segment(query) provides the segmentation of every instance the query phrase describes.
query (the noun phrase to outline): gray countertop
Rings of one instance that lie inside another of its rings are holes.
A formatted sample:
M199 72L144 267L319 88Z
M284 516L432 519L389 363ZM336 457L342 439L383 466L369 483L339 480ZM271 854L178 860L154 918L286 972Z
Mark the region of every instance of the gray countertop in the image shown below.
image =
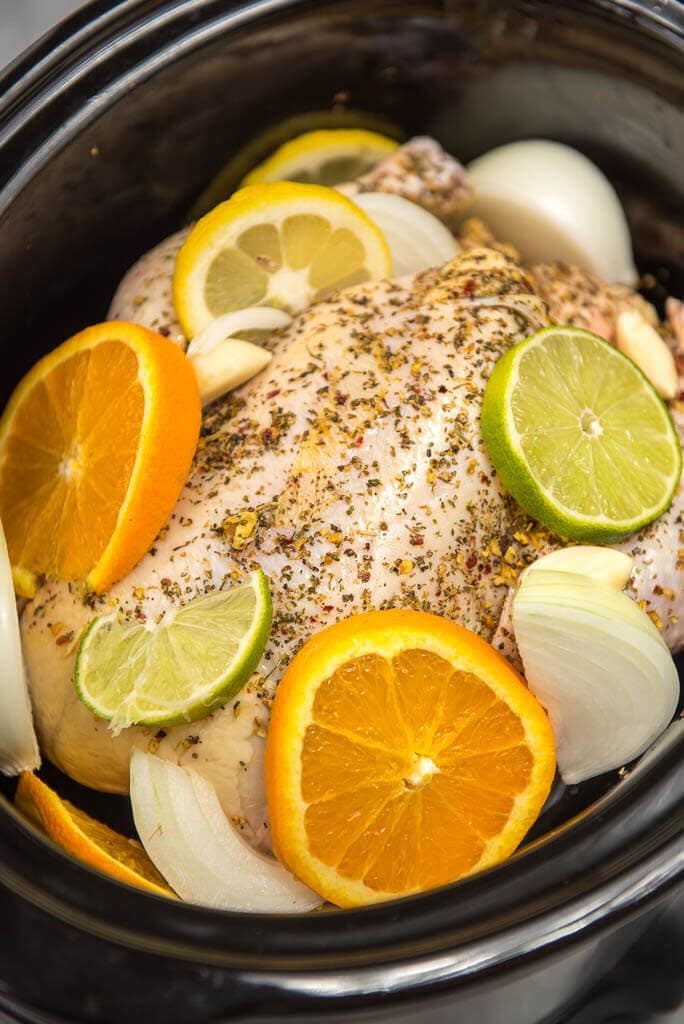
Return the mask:
M25 47L38 38L48 29L82 4L82 0L0 0L0 68L15 58Z

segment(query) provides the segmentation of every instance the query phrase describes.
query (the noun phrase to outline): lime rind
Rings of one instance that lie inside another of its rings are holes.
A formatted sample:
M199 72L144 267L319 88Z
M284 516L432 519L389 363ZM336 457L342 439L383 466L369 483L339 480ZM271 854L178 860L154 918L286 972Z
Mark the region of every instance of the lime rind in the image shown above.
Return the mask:
M98 717L108 720L114 734L131 725L170 726L199 720L231 700L249 679L261 659L271 629L272 607L266 576L258 570L244 583L225 591L216 591L167 612L160 622L150 626L136 622L120 622L116 615L95 618L89 625L80 642L76 661L75 684L79 699Z
M605 340L580 328L552 327L543 330L510 349L496 365L486 389L482 408L481 427L486 449L504 487L529 514L563 538L611 544L646 526L669 508L682 472L682 453L675 427L666 407L647 378L635 364ZM569 353L578 356L570 379L551 367L548 357L549 345L560 338ZM586 394L586 437L578 419L578 400ZM601 444L592 443L593 413L598 413ZM536 373L521 373L528 358ZM650 494L648 502L639 504L639 492ZM526 417L526 430L521 434L521 420ZM636 496L630 513L629 498Z

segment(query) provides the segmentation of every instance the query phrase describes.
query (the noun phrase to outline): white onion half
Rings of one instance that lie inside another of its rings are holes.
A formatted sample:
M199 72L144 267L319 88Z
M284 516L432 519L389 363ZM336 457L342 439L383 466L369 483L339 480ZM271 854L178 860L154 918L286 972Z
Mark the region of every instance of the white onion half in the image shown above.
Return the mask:
M579 151L554 141L537 139L512 143L496 148L473 161L466 169L475 197L467 215L481 217L499 240L512 243L527 261L549 261L561 259L594 273L611 283L633 285L637 280L628 225L622 206L613 186L599 168Z
M0 771L7 775L16 775L26 770L32 770L40 766L40 755L32 720L31 708L23 661L15 595L13 587L11 566L3 529L0 523Z
M319 906L323 901L318 895L298 881L275 859L259 853L242 839L226 818L212 784L192 769L178 766L136 748L131 754L130 791L135 825L144 848L155 865L181 899L220 909L261 913L305 913Z
M207 353L223 342L239 333L257 330L270 331L287 327L292 322L292 317L283 311L265 306L255 306L242 309L218 317L192 338L185 353L190 357L202 353Z
M425 209L398 195L380 192L358 193L352 197L353 202L363 210L383 233L391 251L393 263L393 272L396 277L417 273L432 267L440 266L456 257L461 250L450 232L441 221Z
M515 636L529 687L548 711L556 739L558 767L565 783L576 783L621 766L642 754L666 727L675 712L679 694L678 674L670 653L652 621L631 599L608 583L595 581L584 575L541 568L525 575L513 600L512 615Z

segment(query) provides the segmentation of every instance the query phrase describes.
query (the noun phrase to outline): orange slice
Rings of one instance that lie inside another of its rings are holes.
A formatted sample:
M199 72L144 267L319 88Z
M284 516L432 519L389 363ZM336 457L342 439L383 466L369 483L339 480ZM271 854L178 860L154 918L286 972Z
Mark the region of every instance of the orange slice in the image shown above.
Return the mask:
M90 816L62 798L32 773L24 772L20 779L15 799L18 809L33 822L41 826L50 839L76 858L116 879L160 895L176 897L138 842L125 837Z
M267 741L266 762L267 792L275 851L289 869L324 898L344 908L366 904L439 886L504 860L515 850L537 817L550 790L556 768L553 732L543 709L505 659L475 634L445 619L417 611L395 610L356 615L320 632L304 646L288 668L276 695Z
M194 370L182 351L169 340L136 324L111 322L90 327L71 338L38 362L21 381L11 397L0 422L0 514L6 535L17 588L21 596L32 597L38 575L53 575L65 580L84 580L92 591L103 591L128 573L146 552L171 513L187 477L198 438L200 419L200 398Z

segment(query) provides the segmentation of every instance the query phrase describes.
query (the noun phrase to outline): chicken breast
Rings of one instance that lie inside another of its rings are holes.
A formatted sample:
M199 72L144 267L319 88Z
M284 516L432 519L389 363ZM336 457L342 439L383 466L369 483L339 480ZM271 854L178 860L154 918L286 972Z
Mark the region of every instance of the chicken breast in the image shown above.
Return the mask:
M187 340L177 319L173 302L172 291L173 273L177 254L192 228L188 226L174 233L145 254L131 267L122 280L109 307L107 318L111 320L126 320L141 324L167 337L182 348L186 348Z
M268 705L283 670L303 641L326 624L367 609L406 606L444 614L492 640L510 587L524 566L560 542L533 522L501 488L483 447L479 424L482 391L495 362L508 347L548 322L547 306L535 290L532 277L506 255L490 249L473 249L440 269L404 280L376 282L349 290L306 311L276 338L273 361L259 376L207 410L192 473L171 518L150 551L128 577L95 602L75 586L48 580L22 615L22 632L38 731L44 753L77 780L96 788L126 793L130 747L150 746L163 756L192 764L215 784L225 811L244 826L251 838L263 839L265 824L261 759ZM131 727L117 738L78 701L73 684L75 651L80 634L93 615L117 609L125 616L149 618L175 603L216 588L228 587L259 565L270 579L274 608L274 626L261 666L236 703L193 725L158 731ZM681 646L682 563L677 560L683 505L681 492L669 514L622 546L635 556L634 596L657 615L670 646Z

